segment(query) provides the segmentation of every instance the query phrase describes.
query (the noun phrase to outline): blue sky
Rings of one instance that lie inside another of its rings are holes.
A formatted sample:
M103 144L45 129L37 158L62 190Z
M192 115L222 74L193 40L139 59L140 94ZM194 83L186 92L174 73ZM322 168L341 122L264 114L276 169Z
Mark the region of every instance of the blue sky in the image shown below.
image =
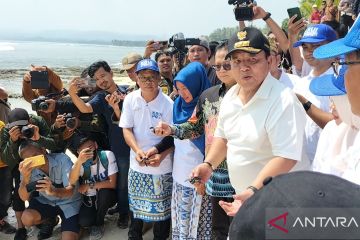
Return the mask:
M227 0L134 0L0 0L0 31L10 32L24 32L54 30L104 31L126 34L154 35L166 39L176 32L183 32L186 37L194 37L202 35L207 35L217 28L225 26L226 27L237 25L233 13L233 6L228 5ZM280 24L283 19L287 17L287 8L298 6L298 0L257 0L258 4L268 11L272 13L273 18ZM263 20L258 20L253 23L258 26L264 26Z

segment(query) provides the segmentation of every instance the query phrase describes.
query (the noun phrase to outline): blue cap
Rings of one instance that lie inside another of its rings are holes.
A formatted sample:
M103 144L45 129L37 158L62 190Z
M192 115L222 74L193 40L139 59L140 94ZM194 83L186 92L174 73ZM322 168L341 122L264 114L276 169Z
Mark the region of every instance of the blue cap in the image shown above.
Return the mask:
M335 96L342 95L346 94L346 91L344 83L344 76L346 71L348 67L344 65L340 68L339 73L338 77L334 74L329 74L318 77L313 79L310 84L310 91L314 94L318 96Z
M158 72L159 72L159 69L157 64L154 60L150 59L144 59L140 61L137 64L136 71L134 72L138 73L139 71L146 70L152 70Z
M329 26L325 24L317 24L315 25L309 26L304 33L303 37L292 46L294 47L298 47L302 45L304 43L317 43L325 41L329 41L329 42L333 41L337 39L337 35L334 29Z
M359 15L351 28L345 37L335 41L322 46L321 46L314 51L313 56L316 58L321 59L332 58L341 55L349 53L357 50L360 49L360 15Z

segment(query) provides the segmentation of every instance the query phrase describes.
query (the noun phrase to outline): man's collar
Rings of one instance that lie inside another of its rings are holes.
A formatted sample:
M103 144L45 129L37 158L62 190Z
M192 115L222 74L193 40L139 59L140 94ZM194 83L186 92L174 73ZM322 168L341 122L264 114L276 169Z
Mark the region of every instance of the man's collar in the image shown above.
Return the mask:
M257 91L253 97L255 99L265 99L269 98L271 91L271 90L273 86L273 81L279 81L272 77L270 73L269 72L266 78L265 78L260 87Z

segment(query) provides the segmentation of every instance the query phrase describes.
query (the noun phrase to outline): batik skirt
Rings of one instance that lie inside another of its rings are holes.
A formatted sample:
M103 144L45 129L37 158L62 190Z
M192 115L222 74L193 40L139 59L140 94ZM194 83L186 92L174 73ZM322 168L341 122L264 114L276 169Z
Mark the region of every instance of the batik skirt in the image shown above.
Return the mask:
M198 194L194 188L190 188L174 182L173 185L172 201L171 205L172 223L172 239L175 240L185 239L190 240L206 240L211 239L212 227L211 223L212 209L210 198L208 195L203 196Z
M171 216L171 207L172 185L172 173L168 173L163 175L158 175L146 174L142 173L129 169L128 180L128 186L129 202L130 210L133 212L134 218L142 220L146 222L163 221L169 219Z

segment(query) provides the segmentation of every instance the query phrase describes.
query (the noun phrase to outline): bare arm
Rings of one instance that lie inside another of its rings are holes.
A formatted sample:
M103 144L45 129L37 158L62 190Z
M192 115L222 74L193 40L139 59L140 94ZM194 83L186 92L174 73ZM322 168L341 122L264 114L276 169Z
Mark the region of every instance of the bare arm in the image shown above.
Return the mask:
M269 18L265 20L266 24L267 24L271 31L275 36L277 40L282 51L286 52L288 49L289 43L288 39L283 31L277 23L270 17ZM254 14L254 19L263 19L265 16L266 18L267 13L264 9L258 6L256 6L253 8Z
M286 173L290 171L293 168L297 162L296 160L293 160L281 157L274 157L265 165L256 177L254 181L250 184L258 189L259 189L264 186L263 185L263 181L268 177L274 177L280 174Z
M324 111L312 104L310 108L307 110L307 114L319 127L323 129L328 122L332 120L333 120L333 115L330 113ZM308 100L304 97L299 94L296 94L299 100L302 104L306 103Z
M294 23L293 21L295 20L296 16L293 16L293 17L289 19L288 26L289 45L288 47L292 62L295 67L297 72L301 72L302 71L303 61L304 61L301 55L299 47L295 48L294 49L293 45L298 39L298 35L300 31L306 27L306 22L302 19Z
M68 92L72 100L72 101L82 114L83 113L92 113L93 111L92 107L89 103L85 103L77 94L78 86L77 88L76 80L77 80L76 78L71 81Z

